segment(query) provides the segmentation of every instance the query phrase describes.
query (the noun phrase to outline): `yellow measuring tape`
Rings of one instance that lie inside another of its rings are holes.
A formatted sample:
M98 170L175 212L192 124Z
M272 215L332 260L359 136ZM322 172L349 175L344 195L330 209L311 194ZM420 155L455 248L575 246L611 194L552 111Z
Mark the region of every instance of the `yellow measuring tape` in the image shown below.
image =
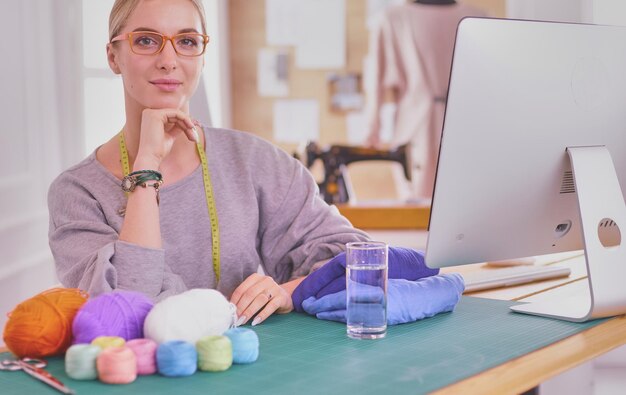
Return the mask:
M219 284L220 276L220 253L219 226L217 212L210 176L206 155L200 142L197 142L196 146L202 165L204 186L207 205L209 215L211 224L212 248L212 256L213 266L216 277L216 280ZM121 159L123 168L124 176L130 175L130 167L127 148L122 130L119 134L119 143Z

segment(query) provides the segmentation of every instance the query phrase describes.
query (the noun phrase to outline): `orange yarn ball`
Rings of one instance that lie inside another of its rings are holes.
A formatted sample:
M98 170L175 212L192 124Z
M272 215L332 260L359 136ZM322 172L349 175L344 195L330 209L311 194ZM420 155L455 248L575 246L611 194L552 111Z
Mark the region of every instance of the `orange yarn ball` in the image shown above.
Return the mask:
M6 345L12 353L19 357L42 357L63 354L71 344L72 335L71 330L73 320L78 310L88 300L88 294L80 289L68 288L54 288L41 293L20 303L9 315L9 319L6 324L3 338Z

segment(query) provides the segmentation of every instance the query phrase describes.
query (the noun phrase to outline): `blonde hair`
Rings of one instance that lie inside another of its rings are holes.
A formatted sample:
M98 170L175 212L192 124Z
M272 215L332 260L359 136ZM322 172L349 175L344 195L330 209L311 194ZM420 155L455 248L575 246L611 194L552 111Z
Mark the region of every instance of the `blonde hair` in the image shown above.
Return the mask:
M120 34L122 29L124 28L129 17L141 0L116 0L112 8L109 19L109 40L110 40ZM204 9L202 2L202 0L190 0L195 7L200 15L202 28L202 33L206 35L206 21Z

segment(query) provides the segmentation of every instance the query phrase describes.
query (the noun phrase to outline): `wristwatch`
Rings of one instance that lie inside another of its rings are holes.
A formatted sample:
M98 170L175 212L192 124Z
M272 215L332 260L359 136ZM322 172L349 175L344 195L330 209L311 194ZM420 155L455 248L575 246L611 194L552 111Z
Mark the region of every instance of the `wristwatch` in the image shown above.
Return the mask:
M128 175L123 178L121 186L123 191L126 192L133 192L137 184L137 177L135 176Z
M151 170L139 170L131 173L123 178L121 185L123 192L133 192L138 185L144 187L153 187L157 194L157 203L159 203L159 189L163 182L162 176L159 172ZM155 181L149 185L148 183L149 181Z

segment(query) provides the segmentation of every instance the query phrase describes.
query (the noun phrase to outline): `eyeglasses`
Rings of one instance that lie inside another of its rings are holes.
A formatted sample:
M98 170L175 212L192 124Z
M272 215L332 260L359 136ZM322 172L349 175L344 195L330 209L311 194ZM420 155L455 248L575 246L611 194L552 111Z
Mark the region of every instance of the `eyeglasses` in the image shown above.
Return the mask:
M209 36L198 33L182 33L170 37L156 32L142 31L137 31L119 35L111 39L111 43L128 39L132 53L143 55L154 55L160 53L165 46L166 41L170 40L177 55L192 57L202 55L209 40Z

